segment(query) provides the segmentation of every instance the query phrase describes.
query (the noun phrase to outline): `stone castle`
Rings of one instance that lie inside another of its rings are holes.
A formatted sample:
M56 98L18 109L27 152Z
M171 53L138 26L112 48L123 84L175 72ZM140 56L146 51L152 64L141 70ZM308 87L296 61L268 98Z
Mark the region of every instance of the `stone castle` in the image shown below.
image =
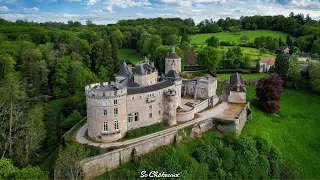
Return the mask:
M110 142L118 140L124 137L127 131L138 128L148 126L159 123L164 123L169 126L174 126L180 121L177 117L177 109L181 109L182 101L182 96L187 95L191 95L195 99L207 100L208 102L204 108L215 105L218 102L216 93L217 85L217 78L201 78L190 80L183 79L177 74L181 72L181 59L173 47L171 53L169 53L165 59L165 71L166 75L159 76L159 74L153 63L146 59L143 63L137 64L133 70L124 61L119 71L115 76L115 82L107 83L107 82L88 85L85 88L87 106L88 136L95 141L102 142Z

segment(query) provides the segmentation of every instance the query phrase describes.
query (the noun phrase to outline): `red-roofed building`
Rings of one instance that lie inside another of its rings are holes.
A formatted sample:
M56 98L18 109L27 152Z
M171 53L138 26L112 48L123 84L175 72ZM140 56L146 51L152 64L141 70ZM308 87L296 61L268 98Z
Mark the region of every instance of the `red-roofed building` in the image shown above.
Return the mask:
M264 72L267 73L269 71L270 67L275 65L275 58L261 58L260 63L260 72Z

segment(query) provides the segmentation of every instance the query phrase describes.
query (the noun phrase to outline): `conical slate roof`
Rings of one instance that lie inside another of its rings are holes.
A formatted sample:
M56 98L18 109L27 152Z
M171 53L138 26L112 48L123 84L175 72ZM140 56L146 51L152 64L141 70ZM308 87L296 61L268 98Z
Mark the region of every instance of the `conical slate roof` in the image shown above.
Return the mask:
M172 69L168 71L167 76L168 77L177 79L175 78L179 78L179 76L177 72L174 70Z
M130 76L131 76L131 73L125 61L124 61L119 71L116 75L121 76L125 76L123 77Z
M125 86L128 87L138 87L139 85L132 80L132 77L129 77L125 79L121 81L120 80L120 84Z

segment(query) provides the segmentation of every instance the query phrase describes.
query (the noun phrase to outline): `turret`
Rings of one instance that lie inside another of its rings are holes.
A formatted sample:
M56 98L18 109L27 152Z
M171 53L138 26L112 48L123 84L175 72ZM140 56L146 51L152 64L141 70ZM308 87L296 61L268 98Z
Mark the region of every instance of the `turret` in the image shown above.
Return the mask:
M178 73L182 72L181 71L181 58L177 53L176 55L175 48L176 47L172 46L172 50L171 53L166 56L165 61L165 73L166 75L171 68L173 64L174 67L174 70Z
M170 89L164 93L164 98L165 96L164 103L164 123L170 126L173 126L177 124L176 114L177 104L177 94L175 90L172 90Z
M91 138L96 141L105 142L110 142L118 140L124 137L127 130L127 116L126 103L127 87L123 86L118 83L108 83L106 82L104 83L91 84L85 87L86 100L87 104L88 135Z

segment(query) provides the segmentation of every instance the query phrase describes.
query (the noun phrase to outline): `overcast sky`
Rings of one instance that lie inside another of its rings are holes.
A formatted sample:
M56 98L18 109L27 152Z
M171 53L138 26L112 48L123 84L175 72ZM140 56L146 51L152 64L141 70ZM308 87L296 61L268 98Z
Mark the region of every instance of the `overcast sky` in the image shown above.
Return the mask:
M0 0L0 17L12 21L19 19L26 19L38 22L51 21L67 22L68 20L79 21L83 23L87 20L91 20L97 24L103 24L114 23L121 19L149 18L158 17L169 17L192 18L198 23L205 18L216 20L227 17L238 18L241 16L256 15L283 15L288 16L290 12L308 14L315 19L320 19L320 0Z

